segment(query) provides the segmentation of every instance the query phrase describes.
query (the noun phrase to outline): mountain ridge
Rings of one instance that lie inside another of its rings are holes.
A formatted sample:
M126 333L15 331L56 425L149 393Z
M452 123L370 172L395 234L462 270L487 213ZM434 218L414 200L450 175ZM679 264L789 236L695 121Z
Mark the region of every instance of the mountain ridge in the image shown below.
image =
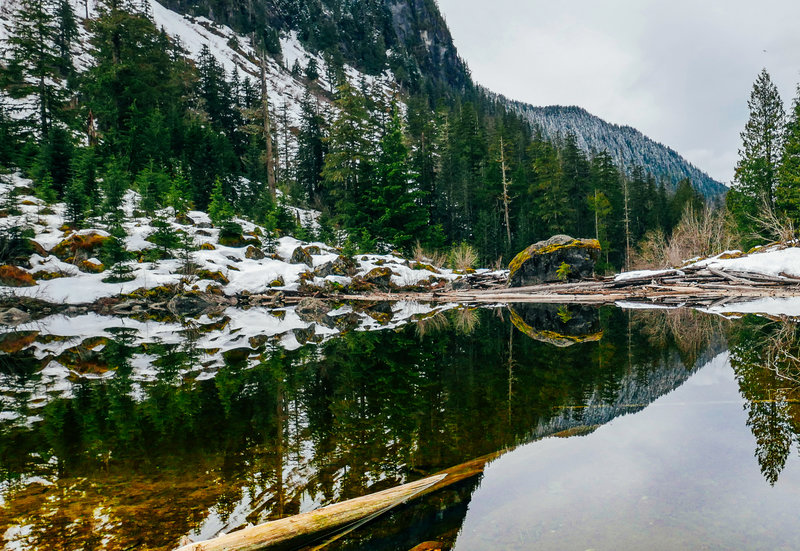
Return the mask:
M728 187L710 176L704 171L687 160L674 149L651 138L635 127L609 122L591 113L581 106L564 106L560 105L536 106L485 90L491 95L527 120L534 128L538 128L547 139L561 141L570 133L574 134L580 148L586 152L607 151L617 164L625 167L628 172L635 166L641 166L658 179L666 177L671 185L670 189L674 191L679 181L688 177L695 188L707 198L715 198L727 192Z

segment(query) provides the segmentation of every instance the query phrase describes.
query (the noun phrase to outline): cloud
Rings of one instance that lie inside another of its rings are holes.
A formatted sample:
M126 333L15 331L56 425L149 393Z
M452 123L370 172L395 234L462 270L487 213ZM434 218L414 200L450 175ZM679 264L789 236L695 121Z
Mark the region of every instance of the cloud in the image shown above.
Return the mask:
M748 117L747 102L752 83L762 66L769 69L788 106L792 100L800 73L800 36L795 27L800 18L800 2L783 0L744 1L648 0L574 0L567 2L500 0L438 0L450 26L456 44L478 82L510 97L537 105L578 105L611 122L632 125L656 140L670 146L717 179L731 181L739 144L739 134Z

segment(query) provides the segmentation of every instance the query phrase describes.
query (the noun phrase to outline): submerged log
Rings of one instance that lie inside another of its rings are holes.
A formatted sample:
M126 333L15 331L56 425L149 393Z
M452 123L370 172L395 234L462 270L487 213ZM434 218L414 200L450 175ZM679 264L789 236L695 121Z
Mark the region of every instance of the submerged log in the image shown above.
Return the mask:
M331 534L352 524L386 511L415 497L443 482L448 475L444 473L372 494L317 509L313 511L247 528L209 540L190 544L181 547L176 551L256 551L275 546L305 541Z

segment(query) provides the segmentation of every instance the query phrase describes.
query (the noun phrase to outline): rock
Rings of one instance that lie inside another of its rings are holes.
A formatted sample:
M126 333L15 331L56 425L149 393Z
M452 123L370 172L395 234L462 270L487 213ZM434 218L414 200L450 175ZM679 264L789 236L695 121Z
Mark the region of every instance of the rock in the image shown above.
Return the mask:
M105 266L101 263L94 262L89 260L83 260L78 265L78 269L83 272L88 273L101 273L105 270Z
M315 269L315 275L322 278L332 275L343 276L353 276L357 269L356 262L346 256L339 256L336 260L325 263Z
M220 303L214 299L210 293L187 293L176 295L170 299L167 305L168 310L176 317L180 317L184 316L195 317L219 307Z
M51 250L52 254L56 255L59 259L64 260L82 253L85 258L90 258L94 252L100 249L104 243L110 239L110 237L97 232L92 231L87 233L73 234L63 240Z
M0 285L12 287L27 287L34 286L37 284L31 274L15 266L8 265L0 266Z
M382 289L388 289L390 285L393 272L387 267L378 267L373 269L363 276L363 278L367 283L371 283Z
M319 246L312 245L304 248L305 251L310 255L318 255L322 254Z
M517 255L510 263L509 286L516 287L568 280L588 278L592 276L595 264L599 257L600 251L600 243L594 239L577 239L564 235L557 235L545 241L535 243ZM562 265L566 265L566 272L558 273Z
M296 313L300 319L307 322L314 321L319 321L325 317L330 310L329 306L325 301L315 298L308 297L301 300L295 308Z
M30 314L13 307L6 310L0 311L0 324L11 326L15 326L26 322L30 320Z
M296 328L291 330L299 344L303 345L315 339L316 332L314 323L306 328Z
M293 252L290 258L289 262L292 264L304 264L309 267L313 267L313 260L310 254L303 248L298 246Z
M260 260L266 258L265 253L260 249L252 245L247 247L245 254L245 258L253 260Z
M558 347L567 347L578 343L599 341L603 335L597 308L583 305L553 305L520 303L509 306L511 320L515 327L531 338Z

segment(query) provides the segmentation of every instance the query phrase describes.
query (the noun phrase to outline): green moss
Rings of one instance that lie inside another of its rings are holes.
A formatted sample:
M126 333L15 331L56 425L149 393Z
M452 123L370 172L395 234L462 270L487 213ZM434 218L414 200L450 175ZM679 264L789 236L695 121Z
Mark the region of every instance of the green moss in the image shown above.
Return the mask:
M541 247L537 247L533 245L527 248L521 252L513 259L509 265L510 275L512 275L527 261L535 255L541 255L550 254L559 250L574 248L594 249L601 250L601 246L598 240L594 239L575 239L565 244L554 244Z

